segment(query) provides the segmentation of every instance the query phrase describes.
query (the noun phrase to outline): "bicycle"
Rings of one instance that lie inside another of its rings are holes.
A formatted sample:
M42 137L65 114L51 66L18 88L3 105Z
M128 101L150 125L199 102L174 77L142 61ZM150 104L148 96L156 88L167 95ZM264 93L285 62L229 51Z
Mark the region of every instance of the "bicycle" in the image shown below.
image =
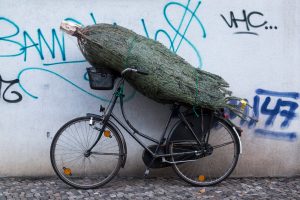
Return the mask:
M140 75L147 75L148 73L132 68L128 68L122 71L120 79L109 104L105 109L101 104L100 109L100 115L88 113L85 117L76 118L68 122L59 129L52 141L50 153L51 163L55 172L62 181L73 187L83 189L88 189L100 187L107 183L116 176L121 167L125 166L127 154L127 148L125 140L122 133L119 128L120 126L144 148L143 159L146 166L145 175L149 175L149 168L159 168L172 166L175 172L185 181L193 185L200 186L210 186L221 182L231 174L235 167L238 161L239 155L242 151L242 147L240 138L242 130L225 117L223 110L212 110L201 108L197 108L198 117L194 115L195 110L189 108L183 111L184 106L177 103L172 104L171 112L167 121L165 127L159 140L151 137L139 131L130 123L125 114L123 105L124 91L124 78L127 73L136 73ZM116 104L118 99L125 124L113 114L113 110ZM153 145L148 146L141 141L137 135L154 143ZM171 122L175 121L170 128Z

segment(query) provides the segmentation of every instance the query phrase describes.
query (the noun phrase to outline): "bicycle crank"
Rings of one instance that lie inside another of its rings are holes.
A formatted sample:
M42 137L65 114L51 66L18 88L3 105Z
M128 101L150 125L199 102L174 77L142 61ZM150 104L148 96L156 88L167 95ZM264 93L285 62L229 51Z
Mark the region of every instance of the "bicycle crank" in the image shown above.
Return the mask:
M148 168L164 168L170 166L171 166L171 164L164 162L163 162L162 158L156 158L152 163L153 157L146 149L145 149L142 157L143 161ZM147 147L153 152L155 152L157 145L151 145ZM164 148L160 148L159 154L163 154L166 153L162 151L164 151Z

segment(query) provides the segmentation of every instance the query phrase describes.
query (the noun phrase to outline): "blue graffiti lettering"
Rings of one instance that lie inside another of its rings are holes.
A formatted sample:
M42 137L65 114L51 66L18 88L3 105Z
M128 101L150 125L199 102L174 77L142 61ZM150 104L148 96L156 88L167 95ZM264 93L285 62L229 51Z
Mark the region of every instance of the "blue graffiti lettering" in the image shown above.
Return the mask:
M47 48L47 49L52 56L52 58L55 58L55 46L56 42L59 48L62 59L62 60L66 60L65 51L65 47L63 33L62 34L62 41L60 41L57 34L55 29L52 29L52 42L51 47L49 44L46 40L41 30L37 29L38 42L34 41L34 40L30 34L26 31L23 32L23 42L19 41L13 40L15 36L17 36L20 32L19 26L16 23L9 19L4 17L0 17L0 21L1 20L8 23L8 26L12 27L16 31L10 35L2 36L0 38L1 43L2 41L17 45L18 47L18 51L20 52L15 53L11 53L1 54L0 57L15 57L24 54L24 60L26 63L28 51L29 48L33 48L37 51L39 56L41 60L44 60L44 55L43 42Z
M261 129L257 129L256 128L255 133L257 136L267 137L265 138L270 138L278 140L284 140L292 142L296 141L297 137L297 133L295 132L289 132L285 133L281 132L272 131Z
M262 105L260 110L261 114L265 115L269 116L268 117L265 123L266 126L272 125L277 116L279 115L285 118L281 124L281 127L284 128L288 127L290 121L296 117L296 113L295 112L298 107L298 105L296 102L283 100L281 98L277 99L277 101L274 107L275 108L269 108L269 105L271 101L271 97L283 97L287 98L298 99L300 95L299 93L293 92L276 92L259 89L255 92L260 95L268 95ZM289 109L287 110L283 109L283 107L289 107ZM260 97L257 95L257 99L258 98Z
M170 46L169 49L176 53L179 49L182 43L182 41L185 41L192 49L195 53L198 60L198 68L202 68L203 65L201 56L198 50L194 44L188 39L185 36L189 28L192 21L195 20L199 26L203 34L202 35L203 38L206 38L206 32L204 27L201 21L197 15L196 14L197 11L202 1L198 1L198 2L195 9L193 10L190 9L190 0L188 0L186 5L183 4L178 2L170 2L165 5L164 10L164 17L168 24L175 33L173 39L167 31L163 29L160 29L155 32L154 39L158 41L158 34L162 34L167 37L168 41L170 42ZM176 28L174 24L170 19L170 18L168 14L168 9L173 6L176 6L180 8L184 9L184 11L179 24ZM149 39L149 33L147 29L146 24L144 19L141 19L142 25L144 29L145 34ZM191 15L188 22L183 31L183 33L181 30L183 26L183 22L185 18L186 18L188 13ZM180 40L177 45L175 48L175 42L177 38L177 36L180 36Z
M13 40L15 36L16 36L20 33L20 29L18 25L13 21L9 19L4 17L0 17L0 21L4 21L8 26L12 28L13 32L8 34L4 36L0 34L0 42L12 43L16 45L18 52L9 52L5 54L0 54L0 57L14 57L24 55L24 62L26 62L28 58L29 53L33 52L28 50L32 49L36 51L32 51L37 53L39 58L44 61L46 53L50 54L52 59L56 59L56 62L44 63L43 64L45 67L66 64L87 62L84 60L68 60L66 54L66 47L63 32L60 39L55 29L51 29L51 41L49 42L45 37L41 29L39 27L37 30L37 41L26 31L22 31L23 37L23 42ZM34 99L39 98L26 90L23 84L20 80L23 73L27 71L38 70L46 72L54 75L65 81L69 84L73 86L82 92L100 100L101 100L106 102L110 100L102 96L99 96L85 90L81 87L77 85L73 82L61 75L51 70L40 68L30 68L25 68L20 71L18 75L18 84L21 89L25 94ZM136 95L136 90L131 93L124 99L127 101L131 99ZM65 20L72 21L77 23L82 24L79 20L72 18L65 18ZM93 23L96 24L96 20L92 12L90 15ZM6 89L3 95L4 100L10 101L5 98L5 94L7 90ZM82 77L87 81L86 72ZM60 59L61 60L57 61L57 55L60 55ZM20 93L11 92L17 95ZM56 49L60 50L57 54Z
M295 141L297 138L297 132L291 132L275 131L267 130L268 128L273 127L275 120L280 117L283 118L280 124L280 129L287 129L292 121L297 116L296 111L298 107L298 103L291 99L298 100L300 97L300 93L294 92L280 92L261 89L257 89L254 97L253 106L253 112L252 117L258 119L262 116L266 116L267 117L264 123L265 126L264 129L258 128L254 130L255 134L261 136L271 138L275 138L290 141ZM248 124L248 128L253 128L257 125L253 119L248 122L241 120L240 123L242 126ZM230 112L229 115L230 119L234 119L237 116ZM245 116L249 114L249 108L246 108L244 112ZM234 105L238 105L238 101L229 102ZM266 97L260 105L260 103L264 95ZM275 106L271 107L274 100L276 101ZM284 100L282 98L288 98Z
M18 83L21 89L29 96L35 99L39 98L38 97L34 95L27 90L25 88L22 84L21 82L23 73L24 73L27 71L41 71L52 74L61 79L65 81L74 87L87 94L93 97L101 100L105 102L109 102L111 100L100 96L99 96L89 92L81 87L80 87L68 79L61 75L53 71L47 69L34 67L28 67L30 68L25 68L19 72L18 76L18 80L20 80ZM135 92L133 92L133 93L124 99L124 101L127 101L133 98L135 94Z
M41 52L41 54L43 54L43 50L42 45L43 44L41 40L43 40L43 41L47 47L51 54L52 58L55 58L55 40L58 45L60 50L62 60L64 61L66 60L65 49L64 35L62 33L62 42L60 42L55 30L56 29L52 29L52 49L50 46L43 35L40 29L38 29L38 38L40 46Z
M3 42L9 43L12 44L17 45L17 48L19 52L15 53L7 54L0 54L0 57L13 57L18 56L24 53L24 46L20 43L16 41L9 39L19 34L20 30L16 23L9 19L4 17L0 17L0 21L3 21L8 23L8 25L12 26L13 29L15 29L15 32L9 35L3 36L0 37L0 43Z
M261 89L257 89L256 92L256 94L261 95L267 95L277 97L284 97L288 98L299 99L300 97L300 93L294 92L280 92L272 91Z
M15 36L18 36L20 32L19 26L13 21L9 19L4 17L0 17L0 21L2 21L7 24L8 27L13 29L14 31L7 35L0 35L0 42L4 42L16 45L18 52L10 53L12 52L4 53L0 54L0 57L14 57L22 55L24 56L24 62L26 62L29 53L29 49L33 48L38 55L41 60L45 60L45 54L48 53L50 54L52 58L57 60L57 56L60 55L61 59L61 62L48 63L44 63L44 66L48 66L57 64L61 64L65 61L65 64L72 63L76 63L79 61L67 61L66 52L66 48L64 36L63 31L59 37L55 29L51 29L51 39L49 43L45 36L40 28L37 29L37 41L34 40L31 34L26 31L22 32L23 37L22 41L15 40ZM73 18L65 18L65 20L74 22L83 25L80 21ZM93 23L96 24L96 21L93 13L89 13ZM58 53L56 52L58 48Z
M281 123L281 127L287 127L292 119L296 117L295 111L298 107L298 104L294 102L288 101L283 101L282 99L278 99L274 108L272 109L268 108L269 105L271 101L271 97L267 96L261 108L261 113L265 115L269 115L269 116L265 123L267 126L272 125L277 115L279 114L284 117L285 117L285 120ZM284 107L287 106L289 107L289 110L281 110L282 107Z

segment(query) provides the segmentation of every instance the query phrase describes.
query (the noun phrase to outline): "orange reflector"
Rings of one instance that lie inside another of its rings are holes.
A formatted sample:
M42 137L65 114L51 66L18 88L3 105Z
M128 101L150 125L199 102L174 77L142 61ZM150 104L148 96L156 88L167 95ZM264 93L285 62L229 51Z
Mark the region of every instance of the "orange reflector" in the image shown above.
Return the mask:
M198 178L198 179L200 182L204 182L205 180L205 176L204 175L200 175Z
M107 137L111 137L110 131L109 130L105 130L104 132L104 136Z
M70 168L67 168L63 167L64 173L66 175L71 176L72 174L72 172Z

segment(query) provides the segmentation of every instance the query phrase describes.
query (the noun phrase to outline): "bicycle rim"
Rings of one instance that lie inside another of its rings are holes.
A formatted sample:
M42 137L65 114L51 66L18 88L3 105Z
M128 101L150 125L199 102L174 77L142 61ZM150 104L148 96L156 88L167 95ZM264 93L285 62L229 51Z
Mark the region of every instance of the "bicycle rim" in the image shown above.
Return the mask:
M188 140L182 140L182 138L179 140L171 140L169 144L169 149L170 153L175 153L197 151L206 150L206 155L199 155L193 154L177 156L172 156L170 161L174 162L173 167L174 171L184 180L189 183L193 185L200 186L208 186L216 184L220 182L230 175L234 169L237 163L239 155L238 152L238 143L234 132L227 126L223 120L216 120L210 131L209 139L207 144L199 146L195 140L191 140L190 136ZM201 133L197 137L201 138ZM188 133L181 133L184 134L190 134Z
M107 125L103 134L97 144L93 149L91 155L88 156L85 154L90 147L96 141L99 134L99 130L102 126L100 121L95 120L95 125L90 127L89 123L90 117L82 117L70 121L61 128L54 137L51 147L51 162L54 169L59 178L68 184L76 188L87 189L95 188L103 185L111 180L116 175L119 170L121 165L122 155L121 149L122 145L121 140L117 132L108 124ZM97 126L98 130L92 128Z

